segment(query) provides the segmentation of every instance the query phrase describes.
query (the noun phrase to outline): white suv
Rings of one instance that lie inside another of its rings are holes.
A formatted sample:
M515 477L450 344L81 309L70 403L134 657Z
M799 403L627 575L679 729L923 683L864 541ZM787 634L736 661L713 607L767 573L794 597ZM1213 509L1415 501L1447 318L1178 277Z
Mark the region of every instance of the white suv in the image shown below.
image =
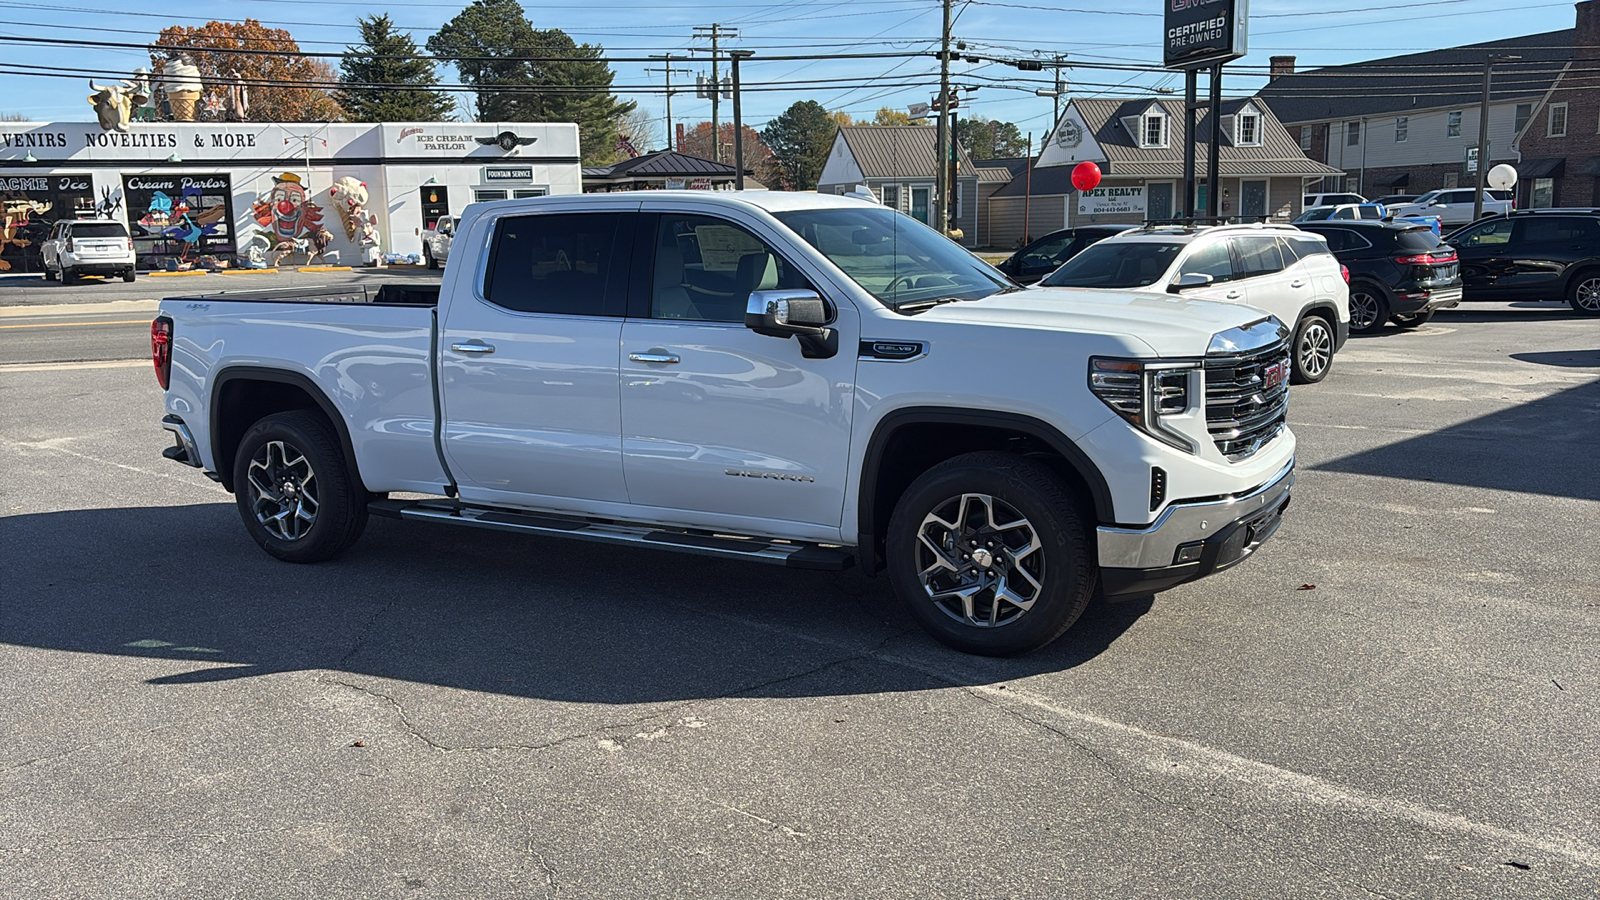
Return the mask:
M1103 240L1081 252L1040 283L1040 287L1162 291L1188 298L1246 304L1270 313L1293 330L1293 376L1295 383L1319 383L1328 373L1334 355L1349 335L1348 277L1322 237L1285 225L1231 225L1210 227L1148 226Z
M126 283L135 281L136 256L131 238L125 225L112 220L65 220L55 223L41 249L45 280L60 280L65 284L72 284L82 275L121 276Z
M1302 209L1309 209L1320 206L1355 205L1364 204L1369 201L1357 193L1341 192L1339 193L1324 193L1308 194L1303 197Z

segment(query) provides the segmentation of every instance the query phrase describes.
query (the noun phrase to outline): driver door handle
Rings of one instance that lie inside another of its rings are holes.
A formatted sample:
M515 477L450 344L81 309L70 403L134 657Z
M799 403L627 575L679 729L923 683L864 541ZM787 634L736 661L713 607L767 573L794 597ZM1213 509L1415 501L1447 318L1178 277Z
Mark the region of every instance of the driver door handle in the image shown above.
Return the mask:
M494 346L485 343L476 339L463 343L455 343L451 344L451 350L461 353L484 355L492 354L495 350Z
M664 352L657 352L653 351L642 353L630 353L628 357L630 361L641 363L672 364L676 364L681 361L679 356Z

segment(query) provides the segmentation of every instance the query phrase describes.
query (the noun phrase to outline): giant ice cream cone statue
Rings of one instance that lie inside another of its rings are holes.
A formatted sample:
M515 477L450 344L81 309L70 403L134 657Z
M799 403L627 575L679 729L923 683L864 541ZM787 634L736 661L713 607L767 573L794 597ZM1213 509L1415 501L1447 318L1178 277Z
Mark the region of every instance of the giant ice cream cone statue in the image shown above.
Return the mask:
M329 190L330 198L343 226L348 239L355 243L366 217L365 205L369 198L368 190L366 184L350 176L345 176L335 181Z
M181 55L166 64L163 71L163 79L171 106L174 121L190 122L195 121L197 104L203 89L200 70L187 55Z

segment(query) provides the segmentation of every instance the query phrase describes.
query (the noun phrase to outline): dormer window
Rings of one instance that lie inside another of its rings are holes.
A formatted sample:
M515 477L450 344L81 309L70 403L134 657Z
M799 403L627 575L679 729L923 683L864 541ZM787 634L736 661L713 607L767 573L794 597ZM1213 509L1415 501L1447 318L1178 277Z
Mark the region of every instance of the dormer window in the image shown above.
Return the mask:
M1260 116L1258 112L1251 108L1246 107L1236 117L1236 131L1235 138L1237 146L1260 146Z
M1167 147L1168 143L1167 117L1162 113L1152 110L1141 117L1140 147L1144 149L1163 149Z

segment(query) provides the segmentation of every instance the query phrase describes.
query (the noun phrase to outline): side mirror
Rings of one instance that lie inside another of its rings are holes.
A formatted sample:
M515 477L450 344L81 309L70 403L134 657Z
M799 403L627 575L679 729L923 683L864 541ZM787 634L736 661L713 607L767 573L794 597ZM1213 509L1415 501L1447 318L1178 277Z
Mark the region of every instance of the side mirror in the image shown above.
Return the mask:
M795 337L801 341L803 355L808 358L829 358L837 353L837 333L828 327L830 316L826 302L814 291L789 289L754 291L749 295L745 317L745 326L759 335L782 338Z
M1212 276L1200 273L1184 273L1168 286L1168 292L1176 294L1184 290L1210 286L1215 280Z

